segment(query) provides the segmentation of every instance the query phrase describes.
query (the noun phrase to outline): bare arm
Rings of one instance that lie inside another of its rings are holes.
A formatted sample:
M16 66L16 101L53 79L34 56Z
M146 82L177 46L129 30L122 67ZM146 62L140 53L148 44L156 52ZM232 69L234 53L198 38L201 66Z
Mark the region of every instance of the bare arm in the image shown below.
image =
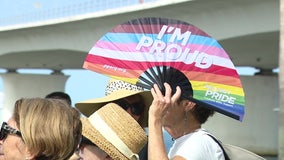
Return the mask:
M154 86L151 90L153 97L154 98L149 110L149 122L148 126L149 132L148 155L148 159L151 160L168 160L167 154L166 151L164 144L163 138L162 123L162 119L165 114L166 114L167 108L171 105L172 101L176 101L177 97L181 96L180 95L180 90L178 86L177 93L171 97L171 88L168 84L164 83L166 89L165 96L163 95L156 84Z
M165 148L163 141L162 124L161 119L156 119L151 116L149 116L149 134L148 151L148 160L168 160L167 154Z

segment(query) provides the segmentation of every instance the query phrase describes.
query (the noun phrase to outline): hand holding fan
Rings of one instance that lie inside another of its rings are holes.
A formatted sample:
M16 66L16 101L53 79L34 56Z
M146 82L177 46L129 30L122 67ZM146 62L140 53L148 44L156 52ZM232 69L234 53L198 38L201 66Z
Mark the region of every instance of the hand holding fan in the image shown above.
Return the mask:
M203 31L195 26L178 20L152 17L150 18L142 18L136 19L120 24L104 35L92 48L86 58L83 67L90 70L115 78L123 80L143 87L149 90L155 83L163 90L163 83L168 82L174 90L175 86L181 86L183 97L235 119L242 121L244 114L244 93L240 79L234 65L225 51L218 42Z

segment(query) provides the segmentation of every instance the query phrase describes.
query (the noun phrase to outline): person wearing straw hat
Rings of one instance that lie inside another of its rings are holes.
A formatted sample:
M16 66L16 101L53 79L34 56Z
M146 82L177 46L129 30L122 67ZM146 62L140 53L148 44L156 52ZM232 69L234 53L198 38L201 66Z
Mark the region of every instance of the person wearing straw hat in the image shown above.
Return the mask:
M139 152L147 142L147 137L142 127L138 124L136 120L132 117L123 109L119 106L113 103L109 103L102 107L87 118L85 117L81 118L82 123L83 127L82 132L83 138L80 147L80 155L83 160L94 159L103 159L124 160L139 160L138 152ZM88 151L88 155L85 155L85 149L86 145L92 145L93 149Z
M153 98L150 91L144 91L142 87L137 86L123 81L110 78L105 90L105 96L100 98L86 100L81 102L76 103L75 106L82 114L88 117L93 113L102 107L106 104L112 102L117 104L127 111L140 125L143 129L148 126L148 113L149 107L152 102ZM148 154L147 143L139 154L141 160L148 160Z
M151 94L150 91L144 91L142 87L137 86L123 81L110 78L105 90L105 96L100 98L91 99L79 102L75 104L75 106L81 113L87 117L89 116L96 111L106 104L112 102L116 103L120 106L124 108L132 117L138 121L138 122L143 128L148 126L148 111L149 107L152 102L153 99Z

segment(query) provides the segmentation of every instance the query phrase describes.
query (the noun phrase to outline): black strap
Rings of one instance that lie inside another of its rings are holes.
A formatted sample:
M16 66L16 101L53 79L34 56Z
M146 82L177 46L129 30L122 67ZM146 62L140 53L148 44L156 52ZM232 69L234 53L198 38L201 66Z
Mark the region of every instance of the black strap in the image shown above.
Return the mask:
M206 134L209 136L220 146L223 152L225 159L226 160L230 160L229 156L228 156L220 142L213 136L209 134Z

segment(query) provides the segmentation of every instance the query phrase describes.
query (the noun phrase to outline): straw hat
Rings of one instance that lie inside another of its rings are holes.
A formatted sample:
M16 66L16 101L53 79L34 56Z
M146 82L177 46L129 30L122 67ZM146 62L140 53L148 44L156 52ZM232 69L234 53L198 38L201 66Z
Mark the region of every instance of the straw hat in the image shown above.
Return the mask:
M81 118L82 124L83 124L82 135L89 139L89 140L95 144L101 149L105 151L109 156L115 160L138 160L139 158L138 154L143 147L147 141L147 137L145 132L142 127L138 124L136 120L130 116L127 112L117 105L113 103L109 103L98 110L94 113L88 118Z
M79 109L82 114L88 117L93 113L99 109L104 105L109 102L130 96L138 94L140 94L144 100L145 106L144 112L139 121L140 125L143 127L147 127L148 125L148 114L149 106L151 105L153 98L150 91L144 91L142 87L137 86L123 81L114 79L110 79L106 87L105 94L105 96L100 98L92 99L87 100L79 102L75 104L75 107Z

